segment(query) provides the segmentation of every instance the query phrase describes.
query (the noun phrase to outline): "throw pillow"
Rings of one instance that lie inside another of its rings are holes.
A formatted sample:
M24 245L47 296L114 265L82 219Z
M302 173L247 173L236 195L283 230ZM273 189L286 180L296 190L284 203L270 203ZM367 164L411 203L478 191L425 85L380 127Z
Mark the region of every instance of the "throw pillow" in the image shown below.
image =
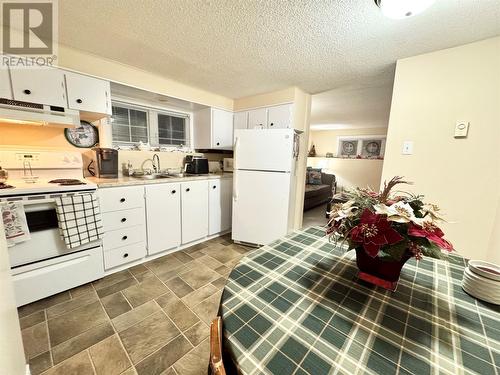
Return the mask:
M321 173L321 169L317 169L313 168L312 169L308 171L308 183L312 185L320 185L322 184Z

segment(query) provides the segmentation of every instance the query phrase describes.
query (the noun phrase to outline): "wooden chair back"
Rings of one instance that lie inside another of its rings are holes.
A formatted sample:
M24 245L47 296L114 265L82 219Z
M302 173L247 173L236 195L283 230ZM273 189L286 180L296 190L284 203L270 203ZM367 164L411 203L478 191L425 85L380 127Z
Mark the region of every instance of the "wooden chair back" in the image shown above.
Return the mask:
M217 317L211 322L210 329L210 367L213 375L226 375L226 373L223 362L222 353L222 321L221 317Z

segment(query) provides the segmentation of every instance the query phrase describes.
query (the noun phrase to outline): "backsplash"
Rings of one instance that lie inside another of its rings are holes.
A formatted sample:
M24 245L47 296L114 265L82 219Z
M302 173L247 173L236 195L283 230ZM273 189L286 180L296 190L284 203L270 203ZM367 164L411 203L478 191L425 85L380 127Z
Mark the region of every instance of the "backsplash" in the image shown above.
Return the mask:
M66 139L64 135L64 130L61 128L46 126L39 126L3 123L0 122L0 146L38 147L43 148L47 148L71 150L74 151L79 149L71 145Z

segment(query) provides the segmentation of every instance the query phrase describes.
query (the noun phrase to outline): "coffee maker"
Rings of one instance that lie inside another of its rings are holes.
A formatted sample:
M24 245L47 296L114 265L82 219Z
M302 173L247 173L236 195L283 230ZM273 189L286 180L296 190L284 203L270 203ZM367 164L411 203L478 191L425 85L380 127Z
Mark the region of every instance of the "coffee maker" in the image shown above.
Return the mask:
M114 149L108 148L95 148L92 150L96 153L95 164L95 173L96 177L101 178L118 178L118 151Z

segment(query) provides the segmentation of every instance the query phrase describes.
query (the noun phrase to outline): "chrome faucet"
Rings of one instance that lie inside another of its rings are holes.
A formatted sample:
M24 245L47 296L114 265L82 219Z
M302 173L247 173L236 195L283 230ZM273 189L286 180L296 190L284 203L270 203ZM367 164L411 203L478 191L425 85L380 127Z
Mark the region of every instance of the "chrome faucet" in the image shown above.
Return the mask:
M153 164L153 168L156 173L160 173L161 171L160 164L160 160L159 155L155 153L153 156L152 160Z

